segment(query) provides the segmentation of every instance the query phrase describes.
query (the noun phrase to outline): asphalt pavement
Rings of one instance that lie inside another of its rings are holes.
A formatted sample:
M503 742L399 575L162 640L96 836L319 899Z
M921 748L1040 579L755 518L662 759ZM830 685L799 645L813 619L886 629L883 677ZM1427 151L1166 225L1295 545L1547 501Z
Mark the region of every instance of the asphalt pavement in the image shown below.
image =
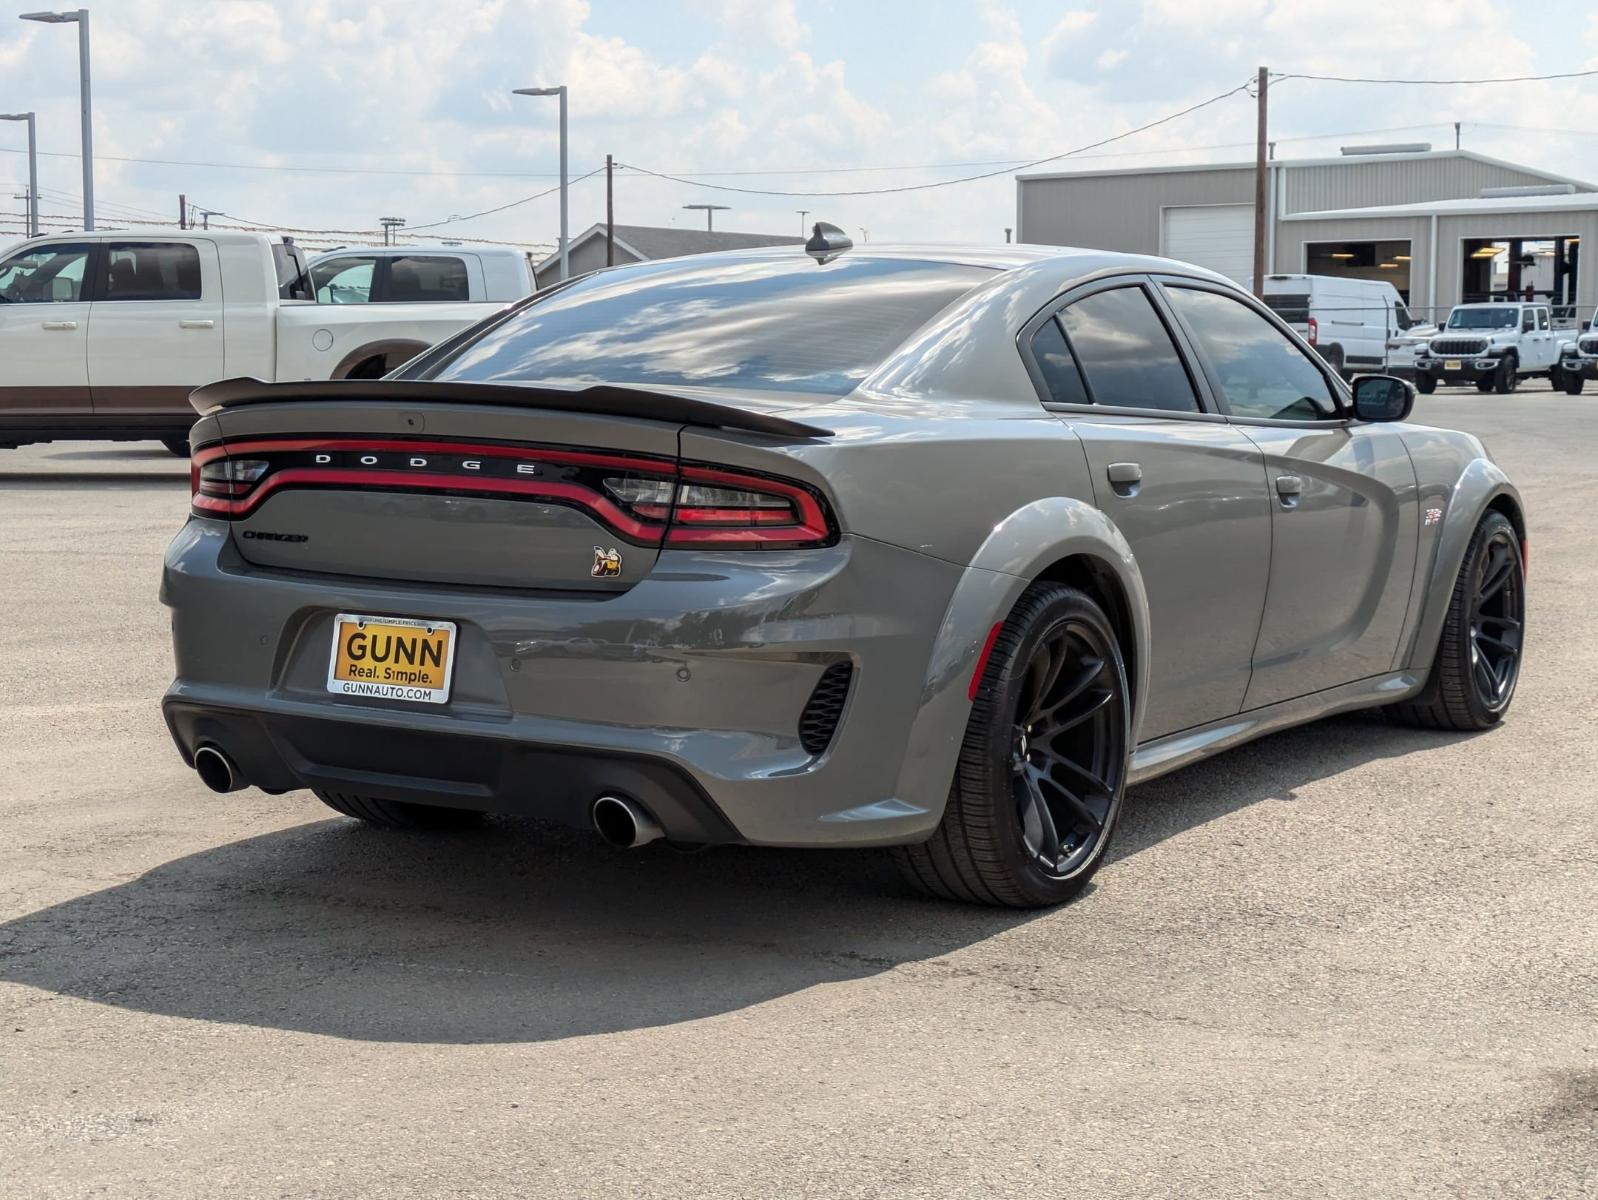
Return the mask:
M1483 736L1424 734L1357 714L1296 729L1132 790L1112 858L1080 901L1049 913L1003 913L918 899L874 853L610 851L590 835L507 819L452 837L382 833L333 816L308 794L212 796L178 760L157 707L171 674L165 612L156 601L161 551L187 512L187 466L155 445L59 444L0 452L0 1197L355 1197L1558 1197L1598 1195L1598 648L1598 394L1571 398L1531 384L1516 395L1442 394L1421 400L1416 419L1479 432L1524 491L1531 526L1530 648L1510 719Z

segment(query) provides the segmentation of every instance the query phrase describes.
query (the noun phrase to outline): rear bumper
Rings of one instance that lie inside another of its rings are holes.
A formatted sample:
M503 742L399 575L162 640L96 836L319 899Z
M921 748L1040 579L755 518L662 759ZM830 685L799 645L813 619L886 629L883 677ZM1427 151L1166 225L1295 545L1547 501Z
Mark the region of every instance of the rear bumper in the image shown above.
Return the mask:
M929 660L962 569L909 551L849 536L829 549L751 554L664 553L650 576L625 593L605 597L451 588L261 570L239 559L223 523L198 518L168 548L161 597L171 608L177 676L163 703L168 726L186 761L206 742L225 750L248 782L272 792L315 787L489 811L522 812L584 826L594 797L611 792L637 800L678 840L803 846L891 844L923 838L940 819L947 781L927 795L899 795L905 764L928 739ZM325 688L333 616L340 611L445 618L460 626L452 698L441 707L334 697ZM826 667L850 663L851 683L831 742L818 752L804 748L800 718ZM964 731L962 712L929 737L941 751Z

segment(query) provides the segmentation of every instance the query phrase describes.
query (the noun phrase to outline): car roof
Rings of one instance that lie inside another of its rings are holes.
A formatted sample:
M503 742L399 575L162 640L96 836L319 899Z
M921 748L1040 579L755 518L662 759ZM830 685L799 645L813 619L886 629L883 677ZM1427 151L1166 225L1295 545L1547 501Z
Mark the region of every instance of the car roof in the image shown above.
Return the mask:
M352 254L395 257L420 254L425 255L512 255L519 258L525 256L526 250L508 245L490 245L486 244L456 245L441 243L423 243L383 246L375 246L352 243L316 253L312 256L313 260Z

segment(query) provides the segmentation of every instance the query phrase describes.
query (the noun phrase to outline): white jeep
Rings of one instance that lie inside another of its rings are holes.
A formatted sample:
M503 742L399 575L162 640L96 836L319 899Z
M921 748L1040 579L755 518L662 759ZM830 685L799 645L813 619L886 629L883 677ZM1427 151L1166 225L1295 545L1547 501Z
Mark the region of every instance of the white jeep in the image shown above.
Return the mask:
M1457 305L1444 326L1415 357L1416 388L1423 393L1432 393L1439 384L1474 383L1478 391L1504 394L1514 391L1523 377L1544 375L1555 389L1561 387L1560 342L1553 329L1549 306L1544 303L1506 301Z
M1560 358L1560 381L1566 393L1574 396L1582 393L1586 379L1598 379L1598 312L1595 312L1592 320L1586 323L1579 337L1562 343Z

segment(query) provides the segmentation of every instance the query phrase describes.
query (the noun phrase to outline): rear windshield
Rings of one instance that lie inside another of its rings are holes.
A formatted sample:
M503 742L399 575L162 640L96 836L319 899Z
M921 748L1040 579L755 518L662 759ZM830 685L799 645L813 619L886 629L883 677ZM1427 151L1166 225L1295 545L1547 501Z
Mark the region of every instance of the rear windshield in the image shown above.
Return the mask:
M1286 322L1290 324L1305 324L1309 317L1310 297L1308 293L1268 293L1263 296L1264 303Z
M428 379L483 382L632 383L654 387L691 386L844 394L855 387L916 329L965 292L993 276L989 269L948 263L844 256L820 267L797 248L781 258L712 257L658 261L594 275L555 292L463 346L429 373Z

